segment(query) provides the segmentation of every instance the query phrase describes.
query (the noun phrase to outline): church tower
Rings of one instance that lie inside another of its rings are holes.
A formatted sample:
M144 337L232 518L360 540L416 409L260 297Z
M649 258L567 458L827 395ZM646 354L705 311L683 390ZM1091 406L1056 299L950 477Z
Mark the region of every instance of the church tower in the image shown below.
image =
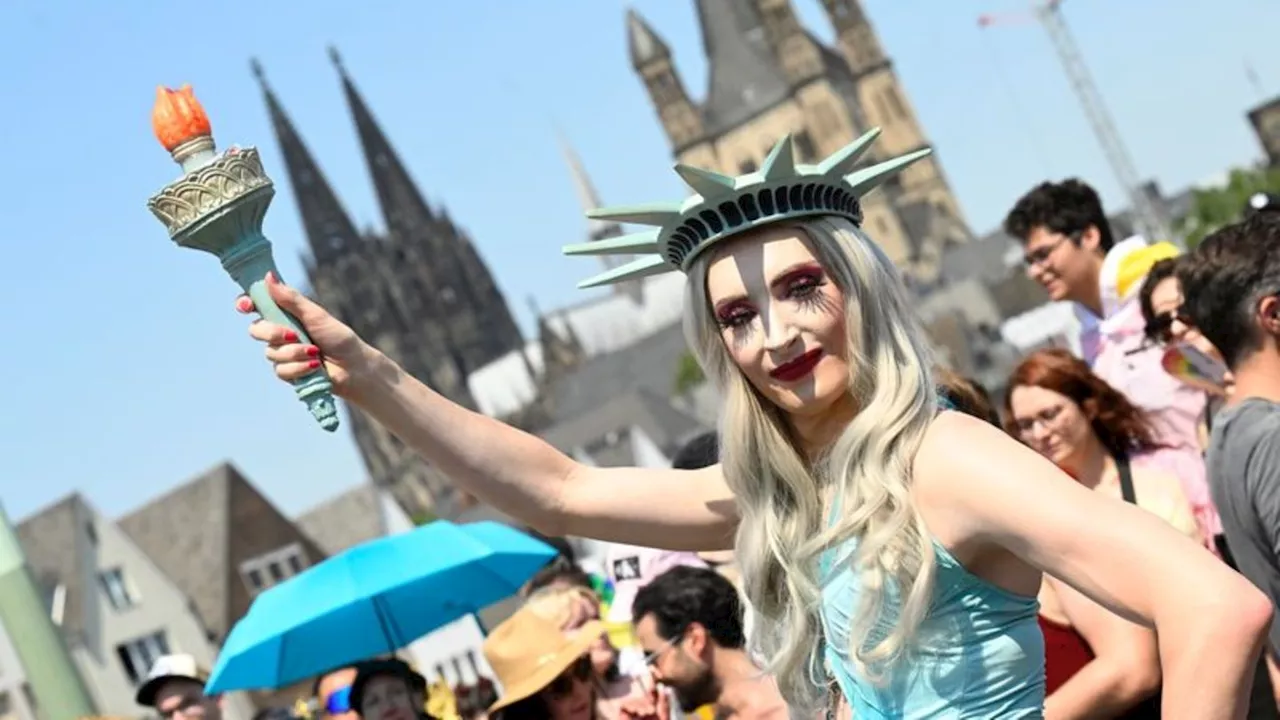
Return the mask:
M456 355L463 378L479 368L523 346L523 339L503 296L467 234L455 226L445 211L433 212L346 71L337 50L330 47L329 56L338 71L386 225L389 243L394 247L397 273L403 275L402 287L412 309L422 320L444 325L445 341Z
M416 249L403 247L395 238L359 233L256 62L252 68L259 81L311 253L303 260L313 294L319 302L414 376L451 400L472 408L475 404L466 384L466 366L461 353L450 343L447 324L437 321L440 310L431 287L435 279L422 271L427 266ZM431 513L448 518L458 503L457 493L444 476L384 428L353 407L347 406L348 423L373 484L388 488L410 514Z
M673 63L669 47L636 11L628 10L626 18L629 55L633 66L643 82L657 111L661 122L674 147L679 148L689 147L702 137L703 131L701 115L689 96Z
M839 46L849 67L857 81L858 98L869 125L881 127L883 132L879 142L884 152L890 155L899 155L930 146L889 58L885 52L859 0L823 0L824 7L835 28ZM928 204L947 220L961 227L966 226L961 210L951 191L935 154L915 163L903 171L899 177L907 201L918 201Z
M678 161L734 175L754 171L780 136L791 133L799 161L813 163L841 148L870 127L882 125L882 138L868 155L867 163L927 146L912 115L910 122L916 133L914 144L901 139L907 132L869 105L879 97L867 89L883 82L879 73L855 69L841 52L825 45L801 25L790 0L695 0L708 69L708 89L700 103L691 99L679 79L668 47L638 14L629 11L626 22L632 63L646 86ZM927 169L891 180L863 200L864 227L909 278L926 283L936 278L942 251L949 244L970 238L935 157L916 163ZM840 25L853 42L849 8L862 12L855 0L827 4L828 12L841 12ZM906 102L893 79L894 98ZM883 57L873 36L872 56ZM860 68L872 66L859 55ZM871 32L865 22L856 32Z

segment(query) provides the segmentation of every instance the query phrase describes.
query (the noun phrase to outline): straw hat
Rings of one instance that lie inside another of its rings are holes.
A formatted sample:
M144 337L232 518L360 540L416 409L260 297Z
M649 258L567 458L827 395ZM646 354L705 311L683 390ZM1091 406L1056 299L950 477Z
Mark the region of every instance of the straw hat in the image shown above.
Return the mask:
M489 712L494 712L533 695L550 684L588 650L604 631L604 626L598 621L589 621L572 635L566 635L557 626L526 608L521 608L495 628L484 641L483 651L503 690L503 695L489 708Z

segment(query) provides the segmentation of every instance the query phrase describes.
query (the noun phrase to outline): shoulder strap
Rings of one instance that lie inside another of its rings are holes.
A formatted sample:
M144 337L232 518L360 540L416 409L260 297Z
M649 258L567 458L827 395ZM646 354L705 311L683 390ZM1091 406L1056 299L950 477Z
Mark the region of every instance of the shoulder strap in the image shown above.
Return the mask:
M1121 486L1122 496L1125 502L1132 504L1136 504L1136 493L1133 481L1129 459L1126 453L1121 452L1114 455L1113 458L1116 464Z

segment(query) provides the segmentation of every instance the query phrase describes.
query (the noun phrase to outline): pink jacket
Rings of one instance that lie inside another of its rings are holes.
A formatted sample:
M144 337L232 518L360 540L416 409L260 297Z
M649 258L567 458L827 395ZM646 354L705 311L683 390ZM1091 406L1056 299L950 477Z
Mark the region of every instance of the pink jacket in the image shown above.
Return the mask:
M1210 497L1206 468L1200 442L1200 423L1205 411L1206 399L1204 393L1185 385L1166 372L1161 363L1163 348L1156 346L1144 347L1144 322L1137 299L1133 298L1097 324L1097 355L1091 362L1094 372L1123 394L1132 402L1149 412L1156 426L1157 441L1167 447L1145 455L1141 462L1166 469L1180 479L1201 528L1211 549L1214 536L1222 533L1221 519Z

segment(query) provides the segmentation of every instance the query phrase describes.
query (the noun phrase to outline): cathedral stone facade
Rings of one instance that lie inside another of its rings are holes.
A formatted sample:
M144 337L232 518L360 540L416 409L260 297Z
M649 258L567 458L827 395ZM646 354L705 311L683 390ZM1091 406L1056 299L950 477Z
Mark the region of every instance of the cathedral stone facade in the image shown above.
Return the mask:
M440 206L433 207L425 199L343 67L336 51L331 50L376 192L386 230L383 234L359 233L255 62L256 68L311 252L304 262L312 291L319 302L412 374L443 395L466 407L476 407L466 382L470 373L523 346L522 337L504 298L470 238ZM389 488L412 514L427 511L440 516L454 516L465 502L441 474L389 432L348 405L351 429L374 484Z
M626 23L631 63L645 85L678 161L733 175L755 170L781 134L791 132L801 162L816 162L874 126L883 130L869 162L930 146L859 0L822 0L836 31L839 49L826 46L800 25L790 0L696 0L709 72L708 91L700 103L691 98L674 64L669 47L637 12L629 11ZM865 227L912 280L926 285L936 279L940 257L947 246L967 241L972 237L935 155L918 162L864 200Z

